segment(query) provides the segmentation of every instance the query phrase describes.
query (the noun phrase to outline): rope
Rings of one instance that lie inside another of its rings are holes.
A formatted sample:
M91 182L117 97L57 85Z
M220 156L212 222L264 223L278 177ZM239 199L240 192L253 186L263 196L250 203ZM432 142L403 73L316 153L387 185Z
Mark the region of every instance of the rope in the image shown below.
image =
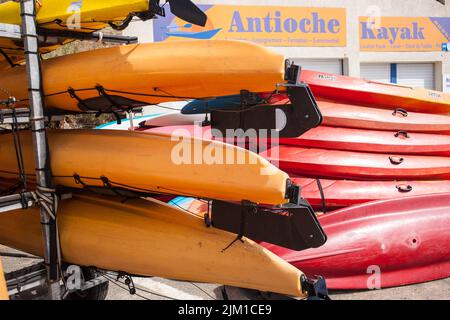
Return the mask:
M34 202L39 206L44 209L47 214L54 220L56 221L56 214L59 204L59 200L56 194L56 190L52 188L47 188L37 185L35 192L31 192Z
M90 186L80 179L99 181L103 183L104 178L86 177L80 176L76 174L73 176L53 176L56 178L62 178L66 179L73 178L77 184L81 184L85 188L95 188L95 186ZM133 191L140 192L148 194L154 194L159 192L148 189L136 187L129 185L116 182L108 179L109 184L113 187L121 187ZM187 193L185 191L173 189L165 188L158 186L156 188L161 190L165 190L167 192L160 192L160 194L172 194L183 195L195 198L200 198L200 196L198 195Z
M12 119L11 128L13 139L16 156L19 172L19 180L22 185L22 191L26 190L27 186L27 180L25 172L24 161L22 150L22 148L19 131L19 127L17 119L16 109L14 107L12 110L12 115L13 115Z
M152 89L155 91L159 91L166 94L165 95L144 93L110 89L104 88L102 87L105 93L113 93L125 95L148 97L161 98L171 98L181 100L210 100L212 97L202 97L182 96L178 96L173 94L169 92L156 87ZM214 111L225 113L240 113L253 110L268 102L273 96L277 94L277 90L274 90L268 98L263 99L262 103L256 104L256 105L238 110L227 110L215 109ZM65 94L69 94L73 98L73 93L89 91L98 91L98 86L91 88L72 89L46 94L45 97L51 97ZM95 112L104 113L113 113L114 106L112 106L106 110L90 110ZM153 105L170 110L180 111L180 109L163 106L159 104L153 104ZM131 110L130 106L116 106L118 108ZM28 99L16 100L19 102L25 102L30 100ZM211 111L208 107L207 112L208 113ZM288 105L287 101L284 105Z
M115 285L124 290L128 292L129 292L128 288L121 286L122 285L127 285L120 281L110 276L106 275L102 275L102 276ZM136 286L136 289L145 293L164 298L171 300L178 300L178 299L160 294L144 289L140 287ZM146 300L150 300L149 298L138 294L139 293L135 293L135 295Z

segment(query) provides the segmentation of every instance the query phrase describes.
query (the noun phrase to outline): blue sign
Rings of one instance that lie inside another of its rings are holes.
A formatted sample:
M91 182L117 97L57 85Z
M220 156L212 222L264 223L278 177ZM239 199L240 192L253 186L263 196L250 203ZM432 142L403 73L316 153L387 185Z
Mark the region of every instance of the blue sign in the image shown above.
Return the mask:
M450 43L443 43L442 46L442 51L446 52L449 51L450 45Z

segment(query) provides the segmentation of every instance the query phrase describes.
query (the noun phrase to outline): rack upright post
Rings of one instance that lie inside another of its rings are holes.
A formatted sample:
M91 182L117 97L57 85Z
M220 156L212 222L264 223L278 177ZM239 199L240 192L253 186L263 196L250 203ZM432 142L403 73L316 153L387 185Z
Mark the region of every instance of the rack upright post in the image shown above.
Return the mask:
M36 18L36 5L34 0L20 0L21 7L22 27L22 35L24 43L29 92L30 110L30 120L32 132L36 171L37 185L44 190L50 190L52 186L52 176L50 166L50 157L44 115L44 106L42 92L42 78ZM59 260L59 241L56 220L52 218L46 210L41 207L41 217L44 245L44 257L48 272L48 276L49 298L53 300L61 300Z

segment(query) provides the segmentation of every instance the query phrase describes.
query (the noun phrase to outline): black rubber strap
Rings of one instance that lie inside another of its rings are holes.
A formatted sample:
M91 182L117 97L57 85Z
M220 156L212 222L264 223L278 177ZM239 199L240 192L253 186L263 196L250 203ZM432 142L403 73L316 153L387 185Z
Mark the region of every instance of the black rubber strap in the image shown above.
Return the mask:
M73 177L75 181L75 183L81 185L85 188L89 188L89 186L82 181L80 176L78 174L74 174Z
M112 185L107 177L103 176L101 176L100 179L102 182L105 188L111 191L116 195L121 197L125 197L125 200L129 198L126 197L122 194L115 188Z
M242 240L245 235L246 218L249 208L244 205L243 206L241 210L241 221L240 228L239 232L237 236L227 247L222 250L222 254L238 241L240 241L243 243L244 241Z
M118 125L122 124L122 120L119 114L115 109L115 108L119 109L126 110L126 108L120 108L116 106L116 104L112 98L107 94L105 89L102 86L98 85L94 88L98 91L99 95L105 97L111 105L112 106L104 110L99 110L93 109L87 105L85 101L79 97L76 93L76 90L70 87L67 90L71 98L76 99L81 107L83 107L79 109L84 109L84 111L95 111L96 113L95 117L97 117L97 118L103 114L108 113L112 113L115 117ZM130 111L133 108L129 108Z
M322 205L322 209L324 214L327 213L326 201L322 184L320 179L316 179L317 184L321 197Z

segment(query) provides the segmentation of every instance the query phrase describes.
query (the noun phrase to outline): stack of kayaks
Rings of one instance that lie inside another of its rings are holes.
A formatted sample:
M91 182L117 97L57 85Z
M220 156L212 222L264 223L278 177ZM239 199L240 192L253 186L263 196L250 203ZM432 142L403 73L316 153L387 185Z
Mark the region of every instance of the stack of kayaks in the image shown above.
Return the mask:
M445 93L373 82L359 79L305 70L301 74L300 80L305 81L312 89L324 118L323 126L311 130L298 138L281 139L275 143L265 143L261 154L288 173L294 176L297 183L303 187L305 197L315 206L327 210L369 201L424 194L450 192L450 115L450 96ZM229 96L209 101L192 101L182 110L183 114L190 115L208 112L215 109L224 109L239 102L239 96ZM275 107L286 104L286 98L283 94L273 95L266 93L261 93L259 98ZM193 128L184 128L193 133ZM165 132L177 130L173 127ZM404 104L396 103L403 100ZM359 102L359 105L349 104Z
M450 254L448 232L450 217L450 96L445 93L380 83L304 70L300 79L309 84L316 98L324 118L323 126L311 130L300 137L260 142L260 154L291 175L296 183L302 187L302 194L318 211L319 215L338 208L347 208L319 217L328 234L328 241L325 246L299 253L266 244L262 244L309 274L324 274L329 280L329 287L336 289L362 289L388 287L434 280L450 276ZM239 96L228 96L207 102L194 100L181 111L185 114L201 114L239 104ZM197 133L208 139L216 139L207 128L199 131L197 127L177 127L145 129L151 132L174 132L178 135ZM200 215L209 209L195 200L174 199L173 203ZM276 108L286 103L285 96L262 93L258 95L264 104L270 104Z
M326 277L328 287L336 289L376 289L411 284L450 277L450 194L446 193L373 202L352 207L324 215L319 218L328 235L328 241L323 247L298 253L268 244L263 245L308 274L322 274Z
M303 71L301 79L310 85L317 99L328 99L319 103L325 119L323 127L314 129L302 136L294 139L281 139L280 144L265 151L261 155L275 162L287 172L298 176L298 182L305 187L306 195L311 191L320 195L325 210L371 200L377 200L424 194L450 192L450 137L449 133L450 117L450 97L445 93L372 82L364 80L309 71ZM312 183L311 179L324 179L318 183ZM311 194L313 201L316 205L318 198ZM354 106L343 103L360 103ZM330 205L326 204L329 197Z
M291 227L290 218L277 213L296 196L296 189L288 175L257 154L225 143L195 139L179 141L173 140L170 135L120 131L80 130L48 130L49 160L54 184L58 194L72 194L72 199L60 202L58 218L63 262L145 276L158 276L181 280L219 283L302 297L307 295L308 288L303 287L303 273L259 245L247 239L234 243L238 232L230 233L208 226L206 222L157 201L135 199L145 195L181 195L210 200L237 208L243 204L258 208L263 205L265 214L276 207L275 219L288 221L284 226ZM44 104L48 113L56 112L64 114L79 112L111 113L164 102L238 94L242 90L256 92L273 90L285 81L286 67L284 57L255 44L236 41L182 41L168 44L160 43L120 46L45 60L42 64ZM0 216L0 243L21 250L41 256L43 252L38 208L5 213ZM24 173L31 188L35 183L35 164L31 131L21 131L15 139L11 133L0 134L0 182L19 177L16 142L20 139ZM0 72L0 100L14 97L17 101L14 107L28 107L28 86L25 66L18 66ZM62 12L48 12L45 3L39 11L38 23L57 29L60 25L56 18L67 18ZM0 5L0 22L14 22L16 18L6 12L17 12L17 4ZM147 1L134 1L136 12ZM121 12L112 10L109 16L114 17ZM111 200L97 195L112 194ZM0 191L12 191L10 184ZM94 4L89 12L94 17ZM306 204L301 209L312 211Z
M328 210L376 200L427 194L450 192L450 135L425 134L407 133L402 131L394 133L386 131L373 131L328 127L324 126L310 131L297 139L280 139L281 145L262 151L261 155L269 159L291 175L296 184L302 187L302 195L317 209ZM137 129L150 133L170 134L176 136L190 136L207 140L219 140L214 137L210 128L193 125L187 126L174 126L146 129ZM259 148L270 146L273 140L263 144L260 140Z

